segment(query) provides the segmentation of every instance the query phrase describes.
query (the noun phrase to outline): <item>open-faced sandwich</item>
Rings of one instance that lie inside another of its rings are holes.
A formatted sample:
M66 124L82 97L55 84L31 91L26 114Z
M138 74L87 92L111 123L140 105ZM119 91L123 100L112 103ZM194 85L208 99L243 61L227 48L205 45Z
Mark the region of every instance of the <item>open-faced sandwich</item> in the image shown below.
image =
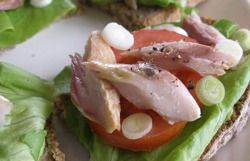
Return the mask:
M0 135L0 160L3 161L54 161L52 160L61 161L65 160L65 155L58 148L59 144L55 138L55 129L52 120L53 116L51 113L53 110L53 101L58 91L54 86L53 82L42 79L18 67L8 63L0 62Z
M175 26L171 24L163 24L153 27L149 27L130 33L121 26L115 23L110 23L101 31L93 31L90 36L85 48L85 54L72 56L72 65L66 67L55 79L55 85L60 91L60 95L55 101L57 115L65 121L66 125L73 133L90 151L90 160L94 161L113 160L121 161L134 160L157 161L163 160L180 161L209 160L217 150L234 136L240 132L248 117L250 95L249 94L250 68L249 63L250 35L249 30L240 28L233 22L225 19L215 20L200 18L193 10L189 15L185 15L180 23Z
M70 0L1 0L0 3L0 52L14 47L14 46L23 42L31 37L38 32L46 27L53 22L59 19L68 13L75 11L76 7Z
M81 4L97 8L109 15L111 15L116 22L122 25L129 30L132 31L141 29L145 27L159 24L163 22L174 22L180 20L182 16L183 11L187 7L193 7L205 0L78 0Z

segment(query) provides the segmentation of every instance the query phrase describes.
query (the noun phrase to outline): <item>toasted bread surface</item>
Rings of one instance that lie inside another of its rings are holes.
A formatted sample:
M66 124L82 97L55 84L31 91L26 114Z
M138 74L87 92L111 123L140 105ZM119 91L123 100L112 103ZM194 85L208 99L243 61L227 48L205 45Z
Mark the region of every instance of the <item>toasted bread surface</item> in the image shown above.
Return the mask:
M12 49L16 47L14 46L8 46L10 47L5 47L1 48L0 46L0 54L2 54L4 52Z
M65 159L65 155L64 153L60 151L59 147L59 143L58 142L55 138L55 128L53 122L53 115L52 113L46 123L45 130L47 130L47 135L45 139L46 142L45 145L44 153L43 154L39 160L40 161L64 161Z
M150 6L138 5L137 10L135 10L127 5L123 2L105 3L98 3L94 2L91 0L79 0L81 4L86 5L97 8L103 11L107 14L112 16L114 20L122 25L131 31L138 30L145 27L154 25L159 24L163 22L172 22L180 20L181 14L181 9L180 9L173 5L172 4L165 8L154 6ZM186 4L188 5L186 6L196 6L196 5L205 0L187 0Z

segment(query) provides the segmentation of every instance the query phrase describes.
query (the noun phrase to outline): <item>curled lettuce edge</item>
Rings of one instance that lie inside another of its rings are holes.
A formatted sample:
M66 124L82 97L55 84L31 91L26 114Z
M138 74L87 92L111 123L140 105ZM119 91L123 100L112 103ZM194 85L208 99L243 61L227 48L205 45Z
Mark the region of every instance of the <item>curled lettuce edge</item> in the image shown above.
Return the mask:
M8 16L5 11L0 11L0 23L1 21L0 26L0 34L3 32L8 32L6 31L12 32L14 31L14 27L11 22Z

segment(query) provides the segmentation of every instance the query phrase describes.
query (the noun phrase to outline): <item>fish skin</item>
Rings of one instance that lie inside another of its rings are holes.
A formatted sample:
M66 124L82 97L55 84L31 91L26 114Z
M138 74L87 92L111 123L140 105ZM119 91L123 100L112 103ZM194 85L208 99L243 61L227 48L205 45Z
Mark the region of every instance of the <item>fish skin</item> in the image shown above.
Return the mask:
M24 2L24 0L0 0L0 11L9 10L15 9L19 7L23 6Z
M120 103L120 95L116 88L108 81L97 77L87 70L82 63L85 61L93 61L93 60L105 63L116 63L115 57L113 52L110 47L102 38L100 31L93 31L87 43L84 57L82 57L78 54L71 56L72 60L72 70L71 93L71 97L72 101L83 115L90 120L98 123L105 128L108 133L112 133L115 129L120 130L120 110L121 112Z
M169 71L177 69L183 69L192 71L197 72L202 76L211 75L222 75L226 73L225 70L230 68L228 67L236 61L235 57L228 53L219 49L209 46L201 44L190 42L177 41L173 42L169 42L154 44L150 46L125 52L121 54L126 56L140 58L145 61L154 63L157 66Z
M188 33L189 37L193 38L194 39L198 42L205 45L214 46L221 40L224 39L226 39L223 34L222 34L212 26L207 24L203 23L200 18L195 11L192 11L191 16L185 15L183 19L183 23L182 28Z
M198 105L183 83L177 78L169 72L165 70L159 69L153 67L147 63L131 64L105 64L98 62L91 61L93 62L85 62L84 64L86 68L92 72L98 77L109 80L118 90L123 97L124 97L138 108L143 109L151 109L153 110L163 117L164 120L171 124L182 121L194 121L200 117L200 109ZM155 70L155 74L151 74L145 75L145 71L148 69ZM119 73L115 72L119 69ZM123 74L127 77L122 77ZM142 70L142 72L138 71Z

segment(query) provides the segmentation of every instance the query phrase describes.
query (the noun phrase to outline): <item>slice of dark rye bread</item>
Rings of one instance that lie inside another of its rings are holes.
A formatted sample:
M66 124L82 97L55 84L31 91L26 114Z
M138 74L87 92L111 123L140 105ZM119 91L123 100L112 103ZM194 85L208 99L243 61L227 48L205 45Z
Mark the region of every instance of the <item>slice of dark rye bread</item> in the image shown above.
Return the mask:
M245 92L239 100L234 106L232 115L231 116L231 120L225 121L221 127L219 129L204 151L199 160L200 161L204 161L208 160L214 156L220 147L221 147L226 144L229 140L235 136L237 136L246 124L248 119L250 110L249 106L250 102L250 84L249 84ZM67 109L68 104L70 100L70 96L68 95L62 95L58 97L57 97L54 102L56 110L56 111L55 115L59 117L61 120L65 121L66 117Z
M229 140L235 136L237 136L246 124L249 117L250 107L250 84L248 84L248 86L244 93L237 103L234 105L232 114L230 120L224 122L210 142L199 159L199 161L206 161L213 157L215 155L219 148L226 144ZM70 100L70 96L68 95L61 95L55 99L54 103L56 111L55 115L57 116L64 121L66 120L67 107ZM211 25L217 20L215 19L208 18L204 17L201 17L201 20L205 23ZM245 54L250 54L250 50L245 52Z
M226 144L229 140L235 136L237 136L246 124L248 119L250 110L249 106L250 102L250 84L249 84L245 92L239 100L234 106L232 115L230 120L224 122L208 145L205 149L199 160L200 161L206 161L213 157L215 155L219 148ZM67 109L68 104L70 100L70 96L68 95L62 95L58 97L57 97L54 102L56 110L56 111L55 115L59 117L61 120L65 121L66 117Z
M181 14L181 10L172 4L165 8L154 6L150 6L138 5L138 6L137 10L132 9L132 8L127 5L126 5L124 1L120 2L116 2L110 3L100 2L96 3L91 0L78 0L81 4L97 8L103 11L109 15L111 15L116 22L122 25L126 28L131 31L138 30L145 27L154 25L159 24L163 22L174 22L180 20ZM191 6L193 7L205 0L187 0L186 3L187 6Z
M53 118L54 114L52 113L46 123L45 130L47 131L47 135L45 139L45 147L44 152L39 161L65 161L65 155L64 153L60 151L59 147L59 143L58 142L55 138L55 127L53 123Z

